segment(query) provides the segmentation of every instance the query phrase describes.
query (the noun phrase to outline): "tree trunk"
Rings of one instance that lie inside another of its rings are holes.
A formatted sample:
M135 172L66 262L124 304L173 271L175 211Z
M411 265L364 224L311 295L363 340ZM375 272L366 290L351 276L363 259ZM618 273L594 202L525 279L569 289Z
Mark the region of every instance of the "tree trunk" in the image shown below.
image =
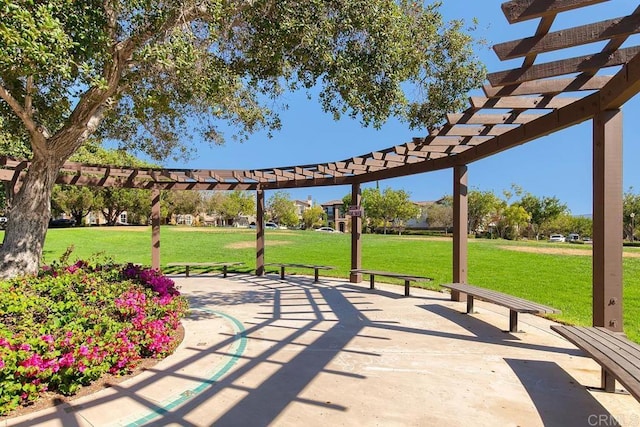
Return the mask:
M35 152L34 157L17 193L13 198L11 209L9 213L9 220L0 254L0 278L8 278L28 274L37 273L40 263L45 239L51 212L50 201L52 190L60 168L64 160L50 158L44 159Z

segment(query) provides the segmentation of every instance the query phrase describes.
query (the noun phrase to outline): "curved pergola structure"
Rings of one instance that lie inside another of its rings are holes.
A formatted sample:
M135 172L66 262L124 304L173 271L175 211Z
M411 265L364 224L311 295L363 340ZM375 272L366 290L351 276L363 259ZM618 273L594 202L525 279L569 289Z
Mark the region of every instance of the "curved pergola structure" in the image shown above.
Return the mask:
M640 46L623 47L628 38L640 31L640 7L625 16L576 26L551 32L551 27L558 14L584 8L575 18L586 20L588 7L608 0L512 0L502 4L502 11L510 24L536 19L540 21L533 36L494 45L494 51L501 60L522 58L522 66L489 74L483 96L471 97L468 108L461 113L449 114L445 125L426 136L385 149L329 163L245 170L155 169L108 167L67 162L62 169L57 182L64 184L131 187L154 190L152 265L159 268L159 190L256 190L258 197L257 274L264 274L264 233L260 227L264 208L264 190L336 185L352 185L353 205L360 205L360 183L445 169L453 168L454 220L454 245L453 280L458 283L467 281L467 165L476 161L587 120L593 120L593 198L594 240L593 259L593 325L622 331L622 121L621 106L640 91ZM0 178L15 187L30 162L4 158L0 163ZM564 58L544 63L538 61L538 54L557 51L559 55L576 46L603 46L588 55ZM360 268L360 246L361 218L352 217L352 268ZM351 281L359 281L360 277L353 275Z

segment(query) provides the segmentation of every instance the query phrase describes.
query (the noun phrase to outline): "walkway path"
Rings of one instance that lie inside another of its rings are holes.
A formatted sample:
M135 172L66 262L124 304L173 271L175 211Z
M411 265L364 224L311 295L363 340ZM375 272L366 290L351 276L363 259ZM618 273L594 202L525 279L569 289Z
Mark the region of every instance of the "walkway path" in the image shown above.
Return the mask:
M449 301L448 294L412 289L412 297L402 297L400 287L384 286L371 292L366 284L354 285L342 280L324 279L313 285L313 278L294 277L282 282L272 275L262 278L244 275L174 278L190 300L194 311L185 322L186 337L176 353L143 374L94 395L6 422L5 426L244 426L401 426L460 425L579 426L612 425L613 416L623 425L640 425L640 404L628 395L589 392L583 385L599 385L599 367L549 329L550 321L524 314L519 321L524 333L511 334L503 331L508 322L506 309L478 302L474 317L463 314L464 304Z

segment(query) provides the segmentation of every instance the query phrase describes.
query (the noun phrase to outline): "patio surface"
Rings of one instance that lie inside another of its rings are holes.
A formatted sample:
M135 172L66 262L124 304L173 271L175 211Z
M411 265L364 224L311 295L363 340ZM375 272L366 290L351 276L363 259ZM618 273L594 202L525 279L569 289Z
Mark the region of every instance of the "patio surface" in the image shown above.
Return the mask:
M186 336L176 353L141 375L90 396L32 414L3 421L4 426L258 426L469 426L517 425L522 426L611 426L615 418L620 424L640 426L640 405L632 396L588 390L585 386L599 386L600 372L598 365L548 328L552 322L532 315L520 315L520 333L508 334L508 309L477 301L474 316L463 314L466 304L450 301L448 294L412 288L412 297L402 297L403 287L379 284L374 292L368 289L368 283L352 284L344 280L326 279L315 285L310 277L292 276L281 282L276 274L263 277L232 275L225 279L211 274L190 277L174 276L183 293L189 296L193 313L184 322Z

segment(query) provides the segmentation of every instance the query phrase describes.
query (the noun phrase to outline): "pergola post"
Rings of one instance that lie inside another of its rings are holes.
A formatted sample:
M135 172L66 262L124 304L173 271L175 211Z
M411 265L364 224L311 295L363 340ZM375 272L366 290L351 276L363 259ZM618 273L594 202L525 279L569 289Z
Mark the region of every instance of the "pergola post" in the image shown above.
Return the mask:
M622 262L623 240L622 135L622 112L617 109L604 111L594 116L593 123L593 274L592 282L593 296L593 326L604 327L620 333L623 329L623 304L622 281L623 266Z
M151 215L152 237L151 260L151 265L153 269L160 270L160 215L161 217L160 208L160 190L156 188L152 189L151 202Z
M362 244L361 240L362 230L362 216L358 215L351 215L351 269L358 269L362 268ZM359 207L361 213L361 189L359 183L352 183L352 190L351 205ZM360 283L362 280L362 274L358 273L352 273L350 276L350 283Z
M468 191L467 182L467 165L458 165L453 168L453 270L453 282L458 283L467 283L468 222L468 204L467 195ZM467 296L457 291L451 291L451 299L455 301L466 301Z
M256 276L262 276L265 274L264 263L265 263L264 256L265 241L264 240L264 209L265 205L264 200L264 190L260 188L256 191L256 200L257 211L256 222Z

